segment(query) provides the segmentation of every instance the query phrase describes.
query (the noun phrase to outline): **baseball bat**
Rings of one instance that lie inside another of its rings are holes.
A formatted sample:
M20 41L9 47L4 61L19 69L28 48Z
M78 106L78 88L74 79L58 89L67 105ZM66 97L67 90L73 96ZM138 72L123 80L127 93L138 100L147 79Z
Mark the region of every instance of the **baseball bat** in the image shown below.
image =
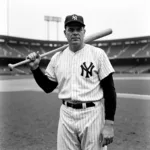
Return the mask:
M108 35L112 33L112 29L108 29L101 31L93 34L89 36L85 37L84 42L87 43L91 42L98 39ZM41 59L42 58L48 55L55 53L59 51L62 51L68 47L68 44L63 46L53 50L40 55ZM11 70L12 70L16 67L29 63L31 60L30 59L26 59L24 60L14 64L8 64L8 66L10 69Z

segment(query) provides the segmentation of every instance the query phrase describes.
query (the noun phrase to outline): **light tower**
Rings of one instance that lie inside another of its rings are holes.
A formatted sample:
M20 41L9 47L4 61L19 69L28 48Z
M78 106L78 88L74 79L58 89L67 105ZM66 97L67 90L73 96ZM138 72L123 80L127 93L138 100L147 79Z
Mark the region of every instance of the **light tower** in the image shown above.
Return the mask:
M57 42L59 39L59 34L58 36L59 32L58 33L59 29L59 25L58 27L59 22L61 22L61 18L60 17L52 16L44 16L44 20L47 21L47 40L49 40L49 22L51 21L52 22L56 22L57 24L57 34L56 32L57 36Z

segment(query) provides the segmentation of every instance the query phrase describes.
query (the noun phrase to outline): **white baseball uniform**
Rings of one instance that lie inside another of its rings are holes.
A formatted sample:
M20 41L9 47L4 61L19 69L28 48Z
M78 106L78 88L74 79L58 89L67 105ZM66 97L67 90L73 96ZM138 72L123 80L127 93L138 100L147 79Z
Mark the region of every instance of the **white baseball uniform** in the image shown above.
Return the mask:
M100 134L104 124L104 110L103 103L100 101L103 97L103 91L100 85L100 81L106 77L111 73L115 71L114 70L106 54L102 49L86 44L83 49L76 52L73 52L67 48L61 52L57 52L52 58L49 64L46 69L45 73L48 77L50 79L54 81L58 82L58 86L59 92L58 97L67 101L74 103L81 102L94 102L95 106L86 108L83 103L83 109L76 109L63 105L61 106L60 111L60 116L58 129L57 150L102 150L101 143L101 139Z

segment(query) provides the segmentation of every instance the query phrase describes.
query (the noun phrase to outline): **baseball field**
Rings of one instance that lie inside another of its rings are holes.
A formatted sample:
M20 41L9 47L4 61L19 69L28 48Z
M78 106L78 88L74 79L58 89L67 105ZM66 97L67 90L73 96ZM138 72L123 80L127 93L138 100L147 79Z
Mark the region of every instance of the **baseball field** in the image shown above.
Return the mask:
M44 93L36 84L32 77L33 76L17 76L13 77L7 76L0 76L0 150L56 150L57 127L59 115L59 108L61 104L61 100L57 99L57 90L52 93L48 94ZM117 108L115 120L115 133L114 142L108 146L108 150L150 150L150 75L132 75L127 74L117 75L115 73L114 77L117 94Z

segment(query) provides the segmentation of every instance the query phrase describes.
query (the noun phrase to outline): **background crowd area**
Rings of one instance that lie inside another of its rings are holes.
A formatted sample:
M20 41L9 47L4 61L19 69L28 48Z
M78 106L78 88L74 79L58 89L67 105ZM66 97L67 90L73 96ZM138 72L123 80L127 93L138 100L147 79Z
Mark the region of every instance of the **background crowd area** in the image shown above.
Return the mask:
M124 73L137 74L146 73L150 73L150 36L145 36L143 37L127 38L123 39L107 40L99 40L89 43L90 44L103 49L105 51L109 58L116 72L120 74ZM30 70L28 69L27 65L25 65L18 67L12 72L11 73L8 67L9 62L10 63L16 63L20 61L24 60L29 53L39 51L41 55L42 54L46 52L51 51L68 43L64 41L51 41L37 40L21 38L16 37L4 36L0 36L0 74L2 75L31 74ZM41 67L44 69L47 65L51 59L51 55L44 57L41 62Z

